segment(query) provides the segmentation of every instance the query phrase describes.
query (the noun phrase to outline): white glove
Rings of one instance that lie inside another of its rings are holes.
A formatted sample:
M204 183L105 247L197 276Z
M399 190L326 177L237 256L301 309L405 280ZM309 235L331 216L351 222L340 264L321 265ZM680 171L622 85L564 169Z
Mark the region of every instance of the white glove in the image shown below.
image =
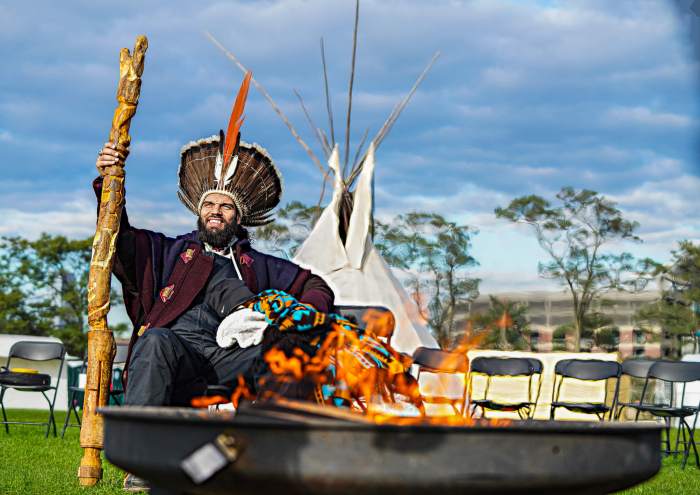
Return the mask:
M264 332L268 325L264 314L252 310L244 307L233 312L222 321L218 327L216 338L218 346L226 348L231 347L236 341L241 348L246 348L250 346L259 344L262 340Z

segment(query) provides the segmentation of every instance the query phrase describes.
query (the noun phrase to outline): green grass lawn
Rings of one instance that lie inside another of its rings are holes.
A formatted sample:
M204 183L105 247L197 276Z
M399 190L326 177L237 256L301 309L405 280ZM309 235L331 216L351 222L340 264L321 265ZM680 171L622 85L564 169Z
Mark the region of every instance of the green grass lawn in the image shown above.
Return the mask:
M56 412L58 435L55 439L51 433L48 439L44 438L45 427L38 426L10 425L10 435L5 433L4 426L0 425L0 495L21 495L36 494L43 495L76 494L125 494L122 489L123 471L103 460L104 473L102 482L87 491L78 485L77 470L83 453L79 445L79 428L70 428L66 431L65 438L61 440L60 433L65 417L65 412ZM35 421L46 421L47 412L31 410L8 410L8 420Z
M76 474L82 453L79 443L79 429L69 427L64 439L52 437L44 438L44 428L37 426L11 425L9 436L0 428L0 495L19 495L36 494L40 495L79 494L125 494L121 489L123 472L106 461L103 462L104 478L97 486L86 490L79 486ZM663 467L659 474L647 482L634 488L621 493L628 495L668 494L681 495L700 494L700 469L696 468L691 454L687 469L681 470L681 457L664 459ZM36 421L45 421L46 414L42 411L8 410L8 420ZM65 413L59 411L56 416L59 433L65 418Z

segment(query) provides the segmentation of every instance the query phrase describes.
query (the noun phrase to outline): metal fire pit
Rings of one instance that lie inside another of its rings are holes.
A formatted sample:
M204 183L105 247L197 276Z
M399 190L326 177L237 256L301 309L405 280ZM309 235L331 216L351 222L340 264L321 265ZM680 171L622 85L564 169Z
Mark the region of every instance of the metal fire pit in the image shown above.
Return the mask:
M505 493L569 494L608 493L634 485L653 476L660 469L660 428L653 425L626 423L562 422L542 421L514 422L506 426L477 425L468 427L426 425L412 426L380 425L348 420L349 415L306 406L302 410L271 406L230 412L209 413L190 409L142 407L109 407L101 410L106 419L104 450L109 462L152 482L152 494L322 494L383 495ZM197 485L192 479L192 466L211 470L220 465L222 469ZM223 451L221 438L227 446Z

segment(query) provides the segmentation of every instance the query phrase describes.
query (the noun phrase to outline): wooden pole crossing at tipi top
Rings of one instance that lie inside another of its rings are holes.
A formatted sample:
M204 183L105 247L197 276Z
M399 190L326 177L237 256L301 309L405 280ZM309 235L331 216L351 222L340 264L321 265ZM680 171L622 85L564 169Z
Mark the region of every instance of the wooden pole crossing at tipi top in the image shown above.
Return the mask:
M333 289L338 304L388 307L397 319L397 330L391 343L398 350L410 353L418 346L437 347L437 343L431 335L415 303L407 294L373 244L373 189L374 153L388 134L439 56L439 51L434 54L411 88L395 106L373 138L367 142L368 130L365 131L353 155L350 155L352 99L355 77L359 19L359 0L356 0L345 122L344 150L337 143L326 67L325 46L321 39L321 56L326 107L330 133L316 126L299 92L295 90L305 117L329 165L324 169L321 162L261 84L253 79L253 84L264 96L314 163L323 172L323 182L318 207L319 217L307 239L295 254L294 261L322 276ZM210 41L244 72L249 70L211 34L205 32ZM320 213L327 179L334 177L332 202Z

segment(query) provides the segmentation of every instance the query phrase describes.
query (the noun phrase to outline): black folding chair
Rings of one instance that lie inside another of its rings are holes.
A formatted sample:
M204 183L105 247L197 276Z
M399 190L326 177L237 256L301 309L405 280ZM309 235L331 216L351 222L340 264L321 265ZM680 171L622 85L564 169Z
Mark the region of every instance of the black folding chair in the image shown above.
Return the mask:
M456 414L464 415L466 408L467 391L468 383L469 362L466 353L458 353L423 347L419 347L414 351L413 358L414 364L418 366L418 370L416 380L419 381L421 372L426 372L438 374L464 374L464 385L462 396L458 398L436 395L422 395L423 403L450 405L454 410Z
M589 414L595 414L601 422L605 419L605 415L609 413L609 419L612 419L619 392L619 379L621 375L621 365L615 361L572 359L558 361L555 367L555 373L550 414L550 419L555 419L556 408L564 408L571 411ZM566 379L592 382L605 381L605 390L603 402L584 401L574 402L562 401L560 396L562 385ZM614 379L615 387L610 406L607 405L608 399L608 379Z
M665 455L683 453L682 467L685 468L691 445L695 452L696 464L700 468L700 458L694 438L694 434L697 421L697 416L700 409L700 402L695 406L684 405L686 387L687 383L700 380L700 362L683 362L659 361L650 368L647 376L639 403L633 406L637 410L636 419L638 419L640 412L646 412L665 420L665 439L666 447L664 451ZM658 380L672 384L669 405L644 402L650 380ZM674 418L678 419L681 427L676 438L675 448L671 449L670 433L671 423ZM682 383L682 389L679 406L674 406L675 384ZM685 419L690 416L695 416L691 427ZM684 448L683 451L678 450L681 435Z
M543 366L540 360L533 358L511 358L489 357L477 357L471 363L469 379L469 389L473 390L473 382L474 374L486 375L486 383L482 399L469 398L471 410L469 415L473 416L477 407L481 408L484 417L487 410L517 412L521 419L532 419L540 396ZM492 388L493 377L528 377L527 401L503 402L489 398L489 392Z
M128 344L117 344L115 356L113 360L113 366L111 386L108 396L108 403L112 402L122 406L124 393L121 377L124 371L119 366L125 364L128 353ZM68 427L81 427L81 420L78 411L79 403L79 399L84 393L84 387L79 384L68 386L69 396L69 406L64 423L61 437L63 438ZM87 371L87 360L84 360L81 370L81 375ZM71 413L75 416L77 423L70 423Z
M652 365L659 361L644 359L627 359L622 363L621 378L624 376L628 376L632 380L646 380L648 372ZM624 408L634 408L639 402L631 400L627 402L619 402L618 400L616 413L613 415L617 421L621 416Z
M112 400L112 401L118 405L122 405L125 392L123 386L122 378L124 370L122 366L125 364L128 356L128 346L127 342L122 344L116 344L116 351L113 363L112 381L109 396Z
M9 424L38 425L47 425L45 437L48 437L52 424L55 437L57 433L54 415L54 407L63 368L65 356L65 350L62 343L54 342L21 341L14 343L10 349L6 367L10 370L13 359L41 362L55 360L59 361L59 370L55 385L51 385L51 377L47 375L25 373L26 384L18 384L11 380L9 376L4 377L0 376L0 406L2 412L6 433L9 433ZM10 389L22 392L30 392L41 393L49 405L49 415L46 423L38 422L8 421L4 403L5 392ZM53 390L53 397L50 399L47 393ZM32 380L36 383L31 384Z

